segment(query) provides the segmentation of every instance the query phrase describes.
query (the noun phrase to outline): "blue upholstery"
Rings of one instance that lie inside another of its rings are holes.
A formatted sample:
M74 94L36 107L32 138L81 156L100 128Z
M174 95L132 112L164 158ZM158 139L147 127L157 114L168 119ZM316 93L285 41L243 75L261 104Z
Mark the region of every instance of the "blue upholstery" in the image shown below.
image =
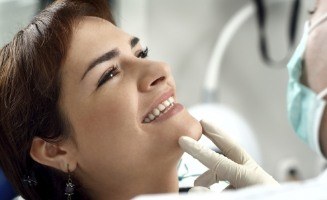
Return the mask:
M3 200L12 200L16 195L17 197L17 195L12 187L6 178L1 169L0 170L0 199Z

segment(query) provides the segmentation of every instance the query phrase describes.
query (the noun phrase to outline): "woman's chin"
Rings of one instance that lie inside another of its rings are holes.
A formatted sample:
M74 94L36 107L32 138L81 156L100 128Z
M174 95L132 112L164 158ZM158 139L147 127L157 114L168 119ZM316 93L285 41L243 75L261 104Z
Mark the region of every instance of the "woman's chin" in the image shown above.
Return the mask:
M178 143L179 138L182 136L187 136L192 138L196 140L199 140L202 134L202 128L200 123L194 117L190 115L186 109L185 109L179 113L171 118L167 120L163 123L157 124L160 126L152 126L156 130L151 131L151 135L156 138L156 142L154 142L155 147L164 157L168 155L169 159L178 162L183 153Z
M161 151L167 153L166 151L170 152L174 149L178 150L178 152L181 150L179 146L178 141L181 136L187 136L192 138L196 140L199 140L202 134L202 128L200 123L194 117L190 115L186 109L183 109L181 112L169 119L162 123L155 124L152 126L153 130L152 129L150 135L158 139L155 143L156 145L160 144L162 147Z
M185 108L182 113L178 117L176 121L179 124L174 127L177 127L178 131L178 137L183 136L187 136L192 138L196 140L199 140L202 134L202 128L200 122L197 120L191 115L189 113Z
M196 140L199 140L202 135L202 127L199 121L192 116L190 114L190 119L188 123L188 127L187 127L188 129L186 136L188 136Z

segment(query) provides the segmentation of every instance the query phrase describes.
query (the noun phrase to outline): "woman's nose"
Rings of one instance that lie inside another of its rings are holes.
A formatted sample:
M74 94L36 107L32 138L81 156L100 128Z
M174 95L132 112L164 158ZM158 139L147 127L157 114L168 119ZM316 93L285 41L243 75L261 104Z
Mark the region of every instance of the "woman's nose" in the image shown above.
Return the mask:
M150 62L152 63L145 66L143 66L142 73L141 71L138 84L138 88L140 92L145 92L150 91L153 89L163 86L169 81L171 74L169 66L165 63L161 62Z

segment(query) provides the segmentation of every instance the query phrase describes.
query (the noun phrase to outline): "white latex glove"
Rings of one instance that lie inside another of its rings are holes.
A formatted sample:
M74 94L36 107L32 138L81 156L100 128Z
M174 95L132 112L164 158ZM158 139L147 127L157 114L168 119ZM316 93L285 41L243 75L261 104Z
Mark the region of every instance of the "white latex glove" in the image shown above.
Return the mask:
M195 186L202 186L207 187L220 180L228 181L235 189L257 184L271 184L278 185L278 182L274 180L274 178L264 171L249 155L229 137L221 132L217 127L204 121L200 121L203 129L203 134L207 136L222 152L223 156L200 144L192 138L185 136L179 137L179 143L182 149L189 154L200 161L200 162L210 169L200 176L198 178L195 182Z

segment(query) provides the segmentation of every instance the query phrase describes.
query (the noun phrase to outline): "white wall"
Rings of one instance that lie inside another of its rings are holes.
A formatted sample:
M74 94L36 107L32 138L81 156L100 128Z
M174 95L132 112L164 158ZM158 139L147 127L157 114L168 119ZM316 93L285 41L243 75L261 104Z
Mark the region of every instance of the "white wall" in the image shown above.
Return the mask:
M14 34L19 30L28 24L33 16L37 11L38 5L38 0L0 0L0 46L4 46L3 45L11 40Z

